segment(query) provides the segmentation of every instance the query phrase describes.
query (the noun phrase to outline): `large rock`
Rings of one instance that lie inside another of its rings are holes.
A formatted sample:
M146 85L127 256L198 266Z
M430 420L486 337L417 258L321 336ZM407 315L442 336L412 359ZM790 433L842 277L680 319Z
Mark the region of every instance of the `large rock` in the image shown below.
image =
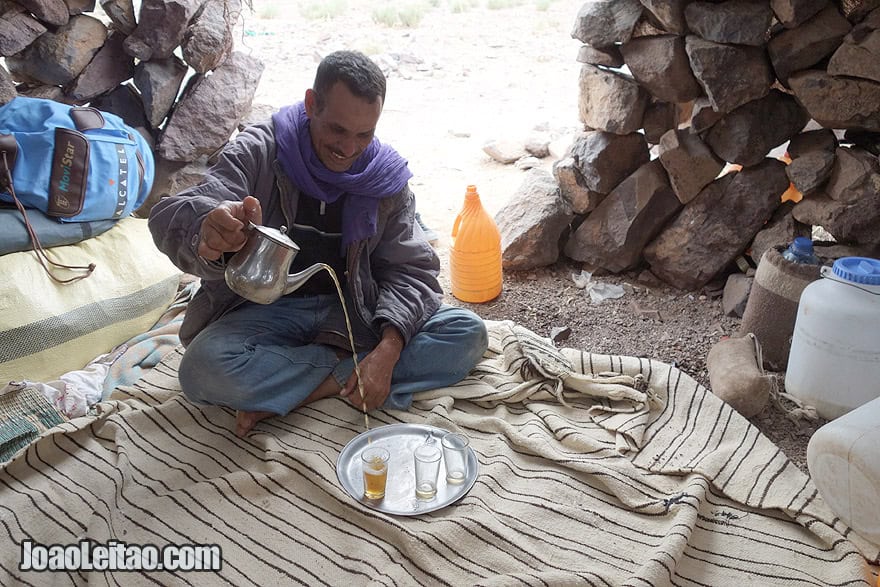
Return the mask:
M830 178L836 157L832 151L816 150L794 159L786 168L786 172L792 184L802 195L808 195L819 191Z
M571 37L595 47L599 48L627 41L631 38L633 29L642 14L643 8L638 0L588 0L582 6L576 18Z
M649 18L655 22L658 27L669 33L680 35L686 34L687 28L684 12L686 5L692 0L641 0Z
M205 0L142 0L137 29L125 40L125 49L131 55L142 61L169 58L177 47L182 43L186 29L191 19L201 7Z
M26 83L22 83L15 87L15 89L19 95L35 98L53 100L61 103L72 104L74 103L73 99L63 93L62 87L42 84L34 85Z
M737 317L741 318L745 310L754 279L754 277L745 275L741 273L734 273L729 276L725 284L722 297L722 309L725 316Z
M113 24L116 29L129 36L135 29L137 25L132 0L101 0L100 5Z
M873 191L880 189L880 161L869 152L855 148L838 148L834 157L829 182L825 190L826 195L831 199L847 203L852 203L869 195Z
M209 76L194 76L166 125L159 141L158 150L161 156L171 161L192 161L203 155L209 155L224 145L236 127L238 120L248 112L264 67L263 63L257 59L241 52L234 52L229 59Z
M715 155L698 136L685 130L669 130L660 140L659 159L668 174L669 181L677 197L682 204L687 204L697 196L703 188L714 180L724 166L724 162Z
M698 134L702 134L724 116L724 112L720 112L715 110L707 97L702 96L694 101L691 111L690 124L691 131Z
M143 204L135 211L135 215L142 218L148 217L151 209L162 198L175 195L188 188L199 184L206 174L209 167L205 157L189 163L168 161L159 156L155 156L155 172L153 185L149 195Z
M836 201L820 194L805 198L794 207L793 214L798 221L807 224L822 227L838 241L842 243L856 243L875 250L880 248L880 231L876 230L880 223L880 184L853 202Z
M701 95L702 90L692 72L686 51L684 38L679 36L662 35L634 39L622 45L621 50L625 61L635 79L655 97L666 102L677 103L690 101Z
M641 259L643 247L660 231L667 221L679 211L681 205L669 185L666 174L659 161L655 160L644 165L614 189L581 224L565 245L564 253L573 260L589 262L614 272L624 271L637 265Z
M14 98L17 94L16 88L13 79L7 70L0 64L0 105L6 104Z
M791 138L787 150L788 154L793 160L803 155L816 151L827 151L833 154L837 148L838 144L837 138L833 131L829 129L816 129L803 132Z
M578 62L596 65L600 65L613 68L618 68L624 64L624 60L618 45L613 45L601 48L595 48L588 45L582 45L578 52L577 59Z
M78 101L85 101L111 90L123 82L131 78L134 70L134 60L124 52L123 47L124 35L117 31L112 31L103 45L92 60L77 78L68 93L72 97Z
M742 0L728 0L723 2L711 2L699 1L688 4L685 8L685 17L689 30L705 40L719 43L760 46L765 43L773 16L771 9L766 1Z
M820 70L807 70L793 75L789 80L789 84L795 96L817 122L827 128L854 128L876 132L880 131L880 83L861 79L831 76Z
M787 83L788 78L794 73L813 66L835 51L851 28L849 23L832 4L815 16L795 29L784 30L769 41L767 48L773 68L781 81Z
M677 105L673 103L656 100L650 103L646 109L643 121L643 129L645 137L648 143L654 145L659 143L663 135L670 130L677 128L680 113Z
M632 33L632 39L643 37L649 37L670 34L663 27L658 25L650 13L644 14L642 16L635 26Z
M560 238L573 218L573 214L569 206L561 197L553 176L545 170L533 169L528 171L524 180L520 187L495 217L495 221L501 235L502 265L505 270L524 270L552 264L558 260Z
M830 179L835 159L834 153L821 150L817 150L794 159L785 170L792 184L800 193L806 196L816 192Z
M69 21L70 12L67 6L63 0L16 0L16 3L21 5L42 22L54 26L61 26L66 25Z
M874 132L864 131L857 129L849 129L844 132L843 141L866 150L875 155L880 156L880 132Z
M7 65L13 77L21 81L33 80L50 85L64 85L75 79L103 46L107 33L105 25L99 20L87 15L78 15L71 18L66 25L60 27L54 32L46 32L38 38L18 55L5 58Z
M9 56L17 54L33 42L46 31L46 27L19 6L14 4L9 4L0 16L0 56Z
M880 29L880 10L874 10L866 20L855 27L844 39L842 43L834 53L828 63L827 72L831 75L849 76L862 78L880 82Z
M761 163L769 151L799 133L809 121L809 115L794 99L778 90L773 90L764 97L741 106L721 119L707 132L706 141L710 148L723 160L736 163L746 167Z
M141 93L144 106L150 125L154 128L158 128L164 120L170 111L178 94L187 71L187 65L175 56L167 59L160 59L139 63L135 69L133 81Z
M766 159L763 163L736 173L727 174L710 184L645 248L644 256L654 274L668 283L680 288L692 290L703 286L724 269L747 248L749 243L780 204L780 196L789 186L784 163L774 159Z
M645 109L648 103L649 95L638 83L628 76L599 68L588 64L582 64L579 78L579 118L588 127L618 134L626 134L634 132L641 128Z
M631 133L627 135L617 135L600 131L589 131L579 136L571 146L569 151L583 177L585 186L590 190L603 194L609 193L624 179L650 159L650 155L644 135L637 133Z
M184 34L182 49L184 61L199 73L205 73L214 69L225 61L233 49L233 31L232 27L238 20L241 10L240 0L206 0L202 8Z
M703 88L714 110L722 112L729 112L746 103L762 97L767 94L774 79L769 62L763 48L747 46L721 44L707 41L690 34L686 39L686 48L694 75Z
M770 0L770 6L779 21L784 27L789 29L794 28L812 17L828 5L828 0Z
M511 138L493 139L483 145L482 150L494 160L505 165L514 163L519 160L529 155L522 141Z
M68 8L69 13L71 16L87 12L91 12L95 10L96 4L96 0L64 0Z
M839 0L845 17L852 22L858 22L862 20L871 12L880 6L880 0Z
M574 157L568 156L555 162L553 166L553 175L557 182L561 197L568 203L574 214L582 215L591 212L606 195L589 189L582 173Z
M129 83L125 83L106 94L102 95L91 101L91 105L98 109L113 113L121 117L125 123L141 132L152 146L155 142L155 138L152 134L152 130L146 118L144 106L139 92Z

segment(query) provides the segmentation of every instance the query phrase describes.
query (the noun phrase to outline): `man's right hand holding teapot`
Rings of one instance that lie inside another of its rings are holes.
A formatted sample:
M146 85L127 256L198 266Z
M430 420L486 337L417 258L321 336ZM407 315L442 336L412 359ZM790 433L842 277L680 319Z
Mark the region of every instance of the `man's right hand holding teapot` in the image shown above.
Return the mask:
M225 252L235 252L241 249L247 241L246 229L251 221L256 225L262 225L262 212L260 202L252 196L247 196L241 201L225 201L208 213L201 225L198 252L199 256L209 261L218 260Z

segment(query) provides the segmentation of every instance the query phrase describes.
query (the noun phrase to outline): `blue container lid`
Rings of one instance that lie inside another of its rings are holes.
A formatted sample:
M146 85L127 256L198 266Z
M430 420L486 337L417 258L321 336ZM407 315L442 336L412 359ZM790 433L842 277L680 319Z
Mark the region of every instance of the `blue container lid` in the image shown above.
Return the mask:
M859 257L844 257L835 261L832 268L835 275L848 281L868 285L880 285L880 260L871 258Z
M796 237L792 242L791 247L792 251L798 254L807 256L812 255L814 251L813 247L813 243L811 239L807 237Z

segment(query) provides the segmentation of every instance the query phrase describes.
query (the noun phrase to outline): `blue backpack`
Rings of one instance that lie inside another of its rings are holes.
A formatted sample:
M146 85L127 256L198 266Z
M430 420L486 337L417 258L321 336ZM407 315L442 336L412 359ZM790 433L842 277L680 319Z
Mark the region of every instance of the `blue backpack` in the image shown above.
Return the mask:
M153 154L147 142L139 132L124 123L120 117L89 107L72 106L49 100L19 96L0 108L0 201L14 202L13 192L25 207L37 209L64 222L71 222L119 219L129 215L145 201L151 189L155 171ZM12 186L8 185L7 168L11 174Z

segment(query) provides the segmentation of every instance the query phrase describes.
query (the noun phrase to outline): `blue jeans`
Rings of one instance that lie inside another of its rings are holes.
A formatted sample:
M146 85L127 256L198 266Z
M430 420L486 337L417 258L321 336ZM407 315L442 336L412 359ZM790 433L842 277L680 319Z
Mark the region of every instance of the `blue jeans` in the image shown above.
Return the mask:
M284 415L302 404L317 386L330 376L342 387L355 369L351 352L312 342L334 305L340 303L334 294L305 297L287 296L270 305L247 303L207 326L187 347L179 368L179 377L183 393L193 402L220 405L243 411L263 411ZM488 345L486 326L480 318L468 310L443 305L423 326L404 348L392 373L391 390L383 408L406 409L411 404L413 393L452 385L464 378L481 358ZM367 354L363 352L357 356L360 361Z

